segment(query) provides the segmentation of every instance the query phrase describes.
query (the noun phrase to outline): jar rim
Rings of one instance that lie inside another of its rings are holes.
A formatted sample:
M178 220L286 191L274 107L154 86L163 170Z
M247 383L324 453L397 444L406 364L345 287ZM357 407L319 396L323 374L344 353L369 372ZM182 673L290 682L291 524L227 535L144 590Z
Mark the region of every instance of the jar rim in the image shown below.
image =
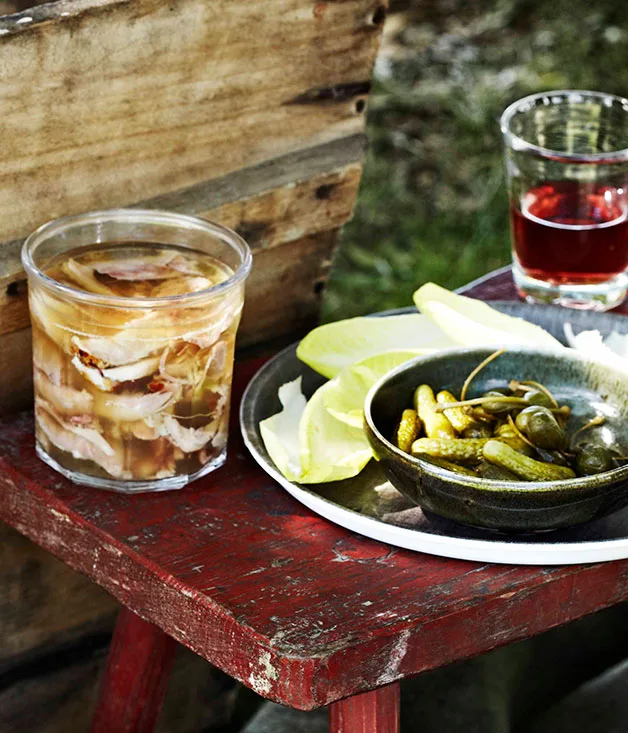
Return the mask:
M246 279L250 272L252 264L252 253L247 243L239 234L225 226L195 216L159 210L135 208L121 208L95 211L58 218L45 223L29 235L24 242L21 252L22 264L28 276L34 278L46 287L73 299L92 304L117 308L157 308L178 305L192 305L227 292ZM37 247L51 237L70 227L97 223L104 220L109 221L130 222L134 221L190 228L212 235L228 245L240 255L240 264L230 277L217 284L199 291L159 297L123 296L93 293L61 283L48 275L36 265L33 255Z
M525 111L525 107L532 107L540 100L546 100L547 107L567 100L571 100L578 103L587 98L606 101L609 105L619 103L628 115L628 98L602 92L583 90L555 90L528 95L512 103L505 109L500 118L500 128L506 145L517 152L530 153L542 158L558 162L573 164L614 164L628 161L628 147L616 151L586 154L570 153L540 146L530 142L512 132L510 126L513 119L519 112Z

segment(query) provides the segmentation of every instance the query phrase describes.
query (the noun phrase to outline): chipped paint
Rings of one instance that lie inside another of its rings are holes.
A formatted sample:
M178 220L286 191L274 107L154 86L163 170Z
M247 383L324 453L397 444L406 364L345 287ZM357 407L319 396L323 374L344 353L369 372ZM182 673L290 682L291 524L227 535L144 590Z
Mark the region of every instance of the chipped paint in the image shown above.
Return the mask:
M408 650L408 641L411 635L411 629L406 629L400 635L394 644L392 648L388 664L384 670L379 676L377 680L377 684L386 684L391 683L399 677L399 672L400 666Z
M53 508L50 508L50 512L54 517L60 521L67 523L71 523L70 519L67 515L60 512Z
M278 673L272 662L271 652L265 651L260 654L258 661L259 668L257 673L253 672L249 675L248 681L252 689L260 695L265 695L269 694L272 688L272 683L278 679Z
M100 558L100 547L95 547L93 553L92 572L95 572Z

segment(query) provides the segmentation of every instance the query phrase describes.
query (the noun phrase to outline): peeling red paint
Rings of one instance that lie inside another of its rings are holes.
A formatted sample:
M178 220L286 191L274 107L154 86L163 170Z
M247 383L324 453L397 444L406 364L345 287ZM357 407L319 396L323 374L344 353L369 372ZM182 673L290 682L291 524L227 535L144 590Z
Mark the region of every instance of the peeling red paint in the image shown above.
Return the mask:
M38 460L34 451L31 413L0 421L0 518L108 590L127 607L264 696L291 707L309 710L540 632L628 598L628 561L568 567L517 567L448 560L394 548L357 536L320 518L295 501L258 468L245 452L236 424L237 402L245 385L262 361L241 362L236 371L234 418L226 466L179 492L124 496L74 486ZM512 296L512 285L497 279L499 297ZM364 699L367 707L379 697Z

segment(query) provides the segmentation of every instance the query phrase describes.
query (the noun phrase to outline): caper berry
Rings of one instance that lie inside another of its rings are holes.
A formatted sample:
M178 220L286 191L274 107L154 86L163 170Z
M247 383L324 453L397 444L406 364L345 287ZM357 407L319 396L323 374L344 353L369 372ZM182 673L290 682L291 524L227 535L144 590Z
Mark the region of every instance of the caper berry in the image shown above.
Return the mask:
M493 433L491 425L484 423L475 423L463 431L462 436L465 438L473 439L490 438Z
M524 400L531 405L536 405L545 407L550 409L554 407L554 404L548 395L543 392L539 390L531 390L526 392L523 396Z
M503 401L504 396L507 396L501 390L494 389L487 392L482 395L483 398L497 398L494 400L487 399L481 406L488 412L492 414L502 414L510 412L513 408L512 404Z
M598 444L588 444L583 446L576 456L576 467L579 473L586 476L602 473L610 470L614 467L613 456L612 452L605 446Z
M517 427L535 446L549 450L558 450L562 448L565 442L565 434L550 410L545 407L534 405L523 409L517 416L515 423Z

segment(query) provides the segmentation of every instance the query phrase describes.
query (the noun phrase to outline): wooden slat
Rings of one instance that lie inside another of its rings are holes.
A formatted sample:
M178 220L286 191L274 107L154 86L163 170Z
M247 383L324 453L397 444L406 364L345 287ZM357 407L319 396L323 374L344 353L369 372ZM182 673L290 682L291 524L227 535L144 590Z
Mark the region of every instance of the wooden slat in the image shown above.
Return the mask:
M306 180L293 183L201 213L202 217L219 222L234 229L245 238L253 250L272 247L340 227L350 218L360 181L362 167L358 164L352 164L341 170L324 173Z
M4 524L0 523L0 674L25 663L37 653L66 644L77 638L110 628L118 605L108 594L62 563Z
M327 278L338 230L330 230L267 249L258 250L254 255L253 266L247 285L244 312L238 335L238 347L260 343L278 335L302 332L315 324L324 286ZM0 336L0 415L32 405L32 389L30 327ZM27 304L24 299L21 316L23 322L28 322Z
M46 220L64 214L143 201L293 152L362 132L364 121L364 102L379 41L379 26L372 20L378 1L366 0L314 3L309 0L276 0L270 7L265 0L179 0L175 3L158 0L75 0L52 3L0 20L0 102L3 112L0 166L0 241L20 238Z
M194 185L139 202L137 206L154 209L165 209L176 212L190 214L213 210L226 204L255 197L260 194L334 171L344 169L351 164L361 162L367 143L365 135L357 134L283 155Z
M187 196L171 197L170 202L154 202L165 208L183 213L195 214L224 224L238 231L247 241L253 249L268 248L342 226L350 217L360 181L361 167L360 163L350 163L342 168L318 174L304 180L291 181L280 186L206 210L198 207L206 206L207 196L198 197L198 192L189 192ZM20 260L21 241L17 240L0 247L0 335L29 327L29 320L26 283ZM230 189L232 196L237 196L237 181L219 186L223 198ZM267 275L275 288L278 284L273 270L267 270ZM291 170L290 174L298 177L298 170ZM238 178L247 171L236 174ZM284 179L281 175L274 178Z
M329 272L337 231L322 233L267 250L263 250L255 254L252 272L248 283L243 316L238 337L238 347L269 340L276 335L302 332L315 324L324 286Z
M0 415L20 408L28 404L31 399L32 387L32 371L31 342L30 327L0 337Z

